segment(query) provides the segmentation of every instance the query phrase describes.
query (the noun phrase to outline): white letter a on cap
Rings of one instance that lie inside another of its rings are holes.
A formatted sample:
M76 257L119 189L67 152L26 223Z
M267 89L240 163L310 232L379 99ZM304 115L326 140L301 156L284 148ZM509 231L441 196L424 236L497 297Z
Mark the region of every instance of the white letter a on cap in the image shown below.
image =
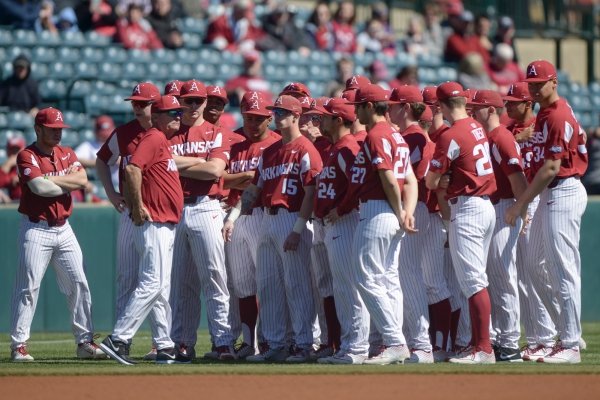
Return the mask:
M532 75L536 76L538 75L536 70L535 65L531 65L529 69L528 75Z

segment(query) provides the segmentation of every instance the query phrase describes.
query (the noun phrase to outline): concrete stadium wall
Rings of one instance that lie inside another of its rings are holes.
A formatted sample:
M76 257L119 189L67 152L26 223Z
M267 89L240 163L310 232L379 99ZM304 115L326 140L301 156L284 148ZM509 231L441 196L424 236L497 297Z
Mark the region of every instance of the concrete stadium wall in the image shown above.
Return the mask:
M92 295L93 305L93 317L96 331L108 333L114 324L116 237L118 222L118 214L110 207L103 207L76 205L73 215L70 220L83 251L86 271ZM583 319L587 321L600 321L600 263L597 256L600 251L600 197L590 199L583 221L580 246L583 262L582 278L583 284ZM20 217L15 207L2 207L0 211L0 305L0 332L8 332L10 328L10 307L17 264L18 249L17 236ZM38 305L32 327L32 331L68 331L70 326L70 316L67 310L65 297L59 292L53 269L49 268L43 281ZM205 316L201 325L206 326Z

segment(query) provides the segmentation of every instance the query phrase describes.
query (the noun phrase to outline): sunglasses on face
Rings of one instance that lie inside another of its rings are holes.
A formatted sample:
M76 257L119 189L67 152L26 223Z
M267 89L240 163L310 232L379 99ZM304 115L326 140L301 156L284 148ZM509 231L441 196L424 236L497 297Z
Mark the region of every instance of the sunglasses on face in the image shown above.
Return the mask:
M182 117L182 112L179 110L168 110L170 111L161 112L161 114L165 114L172 118Z
M322 120L322 116L318 115L315 115L311 116L311 121L316 122L321 122Z
M135 100L131 102L133 107L141 108L145 108L149 106L151 103L152 102L144 101L137 101Z
M184 98L183 101L183 103L187 105L198 104L203 104L204 100L203 98Z
M280 118L284 118L290 115L292 113L286 110L275 108L277 109L273 109L273 113L275 117Z

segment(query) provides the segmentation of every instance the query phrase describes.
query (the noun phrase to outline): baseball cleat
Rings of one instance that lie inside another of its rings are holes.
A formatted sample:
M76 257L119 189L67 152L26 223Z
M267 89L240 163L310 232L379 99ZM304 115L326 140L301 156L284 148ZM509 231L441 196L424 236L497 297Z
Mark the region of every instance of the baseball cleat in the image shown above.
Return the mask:
M287 348L283 347L278 348L269 348L266 352L259 354L247 357L245 361L261 363L272 362L284 362L289 355Z
M384 365L402 363L404 362L404 360L410 357L410 353L406 345L398 345L394 346L385 346L385 349L379 355L369 358L362 363L369 365Z
M565 348L558 344L553 348L551 353L545 356L538 359L537 362L543 363L560 364L576 364L581 362L580 352L578 347L570 348Z
M328 357L333 355L334 354L334 350L332 346L322 345L321 344L317 350L311 350L310 355L310 359L311 361L315 361L319 359Z
M156 361L157 364L191 364L191 359L186 356L181 354L177 349L173 348L163 349L157 350Z
M256 353L254 347L244 342L236 349L235 348L237 358L240 359L245 359L250 356L252 356Z
M149 352L143 356L143 360L150 361L155 361L157 356L157 349L153 346Z
M449 356L448 352L438 347L436 347L433 351L433 358L435 363L447 362Z
M585 340L581 337L580 336L579 343L579 350L581 351L585 351L587 348L587 344Z
M193 346L187 346L186 344L180 343L179 346L178 351L179 353L193 361L196 357L195 347Z
M496 360L495 356L493 352L488 353L483 351L478 351L472 347L470 352L463 352L449 359L449 363L462 364L495 364Z
M523 362L520 350L519 349L515 349L499 346L494 351L496 362Z
M102 342L99 346L104 352L107 356L115 360L124 365L134 365L137 363L129 357L129 345L124 342L113 340L111 335L108 335Z
M550 347L542 345L535 346L528 346L524 347L521 351L521 356L524 361L536 361L541 358L551 353L553 349Z
M92 341L90 342L79 343L76 352L77 358L82 359L107 359L108 357L102 350L101 348Z
M405 360L405 363L431 364L434 363L434 359L433 352L430 350L415 349L411 349L409 358Z
M298 347L295 347L292 352L286 359L285 361L289 363L305 363L311 360L310 355L311 357L311 350L313 349L306 349Z
M20 346L19 346L15 349L11 351L11 361L16 362L30 362L34 361L34 359L28 352L26 345L22 345Z
M218 355L217 359L221 361L228 361L235 360L237 357L235 351L234 352L233 346L229 346L223 345L225 346L219 346L215 349Z
M319 363L324 364L349 365L362 365L367 358L367 355L354 354L345 352L340 350L332 356L324 358L318 360Z

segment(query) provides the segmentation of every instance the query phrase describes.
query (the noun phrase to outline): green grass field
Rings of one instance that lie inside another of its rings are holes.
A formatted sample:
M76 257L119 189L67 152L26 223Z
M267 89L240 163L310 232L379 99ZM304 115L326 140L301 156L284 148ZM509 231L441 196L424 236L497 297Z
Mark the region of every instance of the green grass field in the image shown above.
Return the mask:
M141 332L136 336L132 350L133 357L140 359L140 363L135 366L123 366L112 360L78 360L75 356L75 347L72 336L67 333L34 333L29 343L29 351L36 360L32 363L15 364L10 361L9 338L7 334L0 334L0 376L65 375L89 375L134 374L138 375L199 374L383 374L450 374L463 373L486 374L600 374L600 323L587 323L583 325L584 338L589 346L582 354L582 363L578 365L548 365L536 363L524 363L502 364L487 366L458 366L446 363L431 365L354 366L336 366L312 364L294 365L277 364L259 365L242 362L211 362L200 359L191 365L156 365L151 362L141 361L142 356L150 349L150 338L148 332ZM199 334L199 345L196 352L201 355L208 350L208 333L202 330Z

